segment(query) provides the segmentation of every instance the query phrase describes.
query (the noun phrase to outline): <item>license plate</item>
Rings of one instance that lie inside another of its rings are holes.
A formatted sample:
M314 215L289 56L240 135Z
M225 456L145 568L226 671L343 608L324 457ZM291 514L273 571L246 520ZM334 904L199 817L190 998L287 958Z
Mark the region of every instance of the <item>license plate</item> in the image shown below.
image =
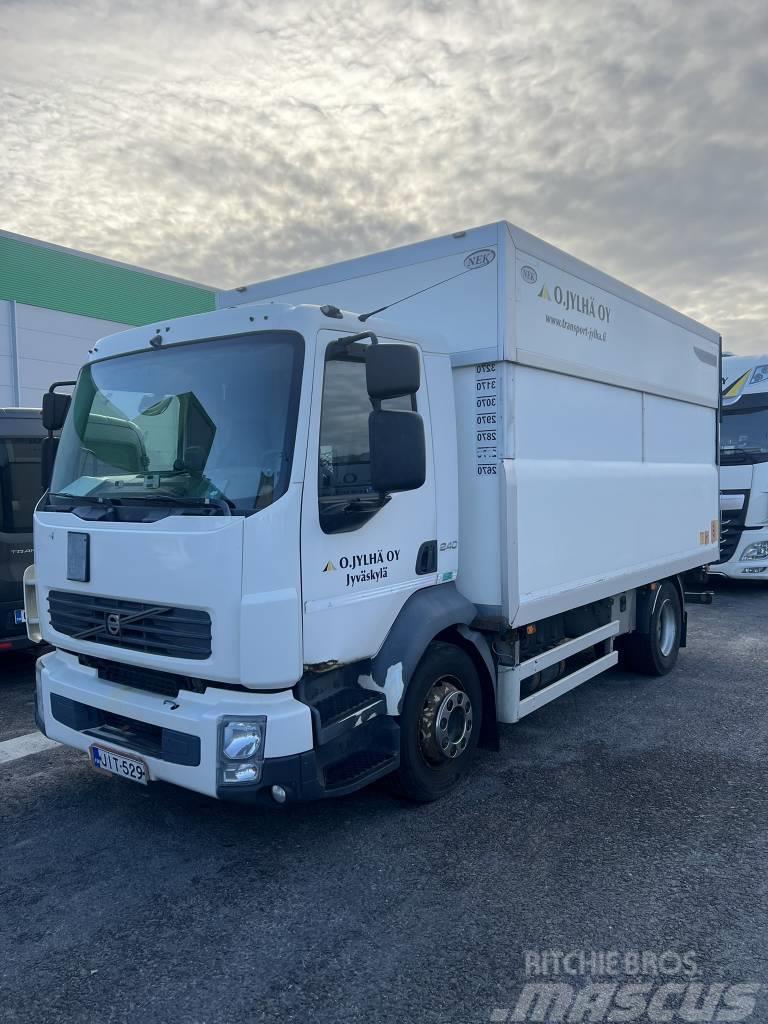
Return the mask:
M93 767L130 780L146 785L149 780L149 774L146 765L140 760L132 758L106 748L96 745L91 745L89 749L91 763Z
M21 625L26 624L26 615L24 609L18 609L14 611L14 623L17 625Z

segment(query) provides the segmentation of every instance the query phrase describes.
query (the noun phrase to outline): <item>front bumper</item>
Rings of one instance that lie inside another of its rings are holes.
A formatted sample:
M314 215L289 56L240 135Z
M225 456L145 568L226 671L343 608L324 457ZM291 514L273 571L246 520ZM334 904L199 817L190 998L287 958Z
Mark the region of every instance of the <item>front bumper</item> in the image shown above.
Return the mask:
M721 562L710 565L708 571L709 575L723 578L761 581L768 581L768 559L753 559L741 560L741 554L750 544L768 541L768 528L744 528L741 532L733 556L725 562Z
M218 730L221 717L266 715L267 719L264 770L273 761L302 755L313 748L312 724L309 708L295 699L291 691L251 693L209 687L202 693L181 690L175 699L102 680L95 669L81 665L75 656L56 650L38 660L38 713L42 729L49 738L86 752L95 741L145 761L151 779L168 782L213 797L225 797L230 786L219 786ZM120 744L94 734L93 727L99 720L99 712L119 716L150 728L158 750L153 755L132 739Z
M362 723L353 721L345 731L317 741L317 725L309 705L296 699L292 691L246 692L209 687L202 693L180 690L177 697L171 698L101 679L96 669L81 664L77 657L56 649L37 661L36 720L39 729L50 738L86 753L94 742L145 762L151 779L167 782L216 798L240 802L271 802L273 785L283 788L287 801L310 800L353 792L397 767L399 756L399 728L393 719L379 715ZM259 782L222 784L219 768L219 725L222 718L266 716L265 757ZM129 720L136 728L127 728L125 741L103 735L103 721L113 715Z

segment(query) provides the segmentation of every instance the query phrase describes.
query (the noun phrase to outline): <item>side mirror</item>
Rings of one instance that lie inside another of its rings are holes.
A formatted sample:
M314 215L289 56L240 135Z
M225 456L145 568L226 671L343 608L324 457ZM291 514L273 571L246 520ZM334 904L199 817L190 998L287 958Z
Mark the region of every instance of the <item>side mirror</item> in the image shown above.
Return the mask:
M369 414L369 426L371 483L374 490L384 493L413 490L424 485L426 473L426 458L424 424L418 412L375 410Z
M71 395L59 394L49 391L43 395L42 408L42 421L44 429L50 433L62 429L71 401Z
M376 344L369 347L366 354L366 385L369 396L374 400L381 400L415 394L420 387L420 372L418 351L416 347L402 344Z

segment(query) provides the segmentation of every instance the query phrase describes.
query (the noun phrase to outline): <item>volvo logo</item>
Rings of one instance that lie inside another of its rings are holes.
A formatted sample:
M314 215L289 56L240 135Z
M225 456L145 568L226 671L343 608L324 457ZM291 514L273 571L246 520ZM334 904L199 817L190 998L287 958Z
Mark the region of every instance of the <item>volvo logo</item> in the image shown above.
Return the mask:
M121 619L119 614L115 613L110 613L106 615L106 629L110 636L117 637L120 635L121 629Z

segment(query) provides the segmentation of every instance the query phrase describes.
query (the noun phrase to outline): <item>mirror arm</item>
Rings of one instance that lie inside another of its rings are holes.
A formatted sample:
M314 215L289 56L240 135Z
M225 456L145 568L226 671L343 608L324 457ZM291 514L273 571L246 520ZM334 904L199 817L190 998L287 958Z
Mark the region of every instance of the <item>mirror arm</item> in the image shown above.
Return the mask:
M366 331L361 333L341 337L339 340L344 342L345 344L349 344L367 339L370 339L372 345L377 345L379 342L377 335L371 331Z

